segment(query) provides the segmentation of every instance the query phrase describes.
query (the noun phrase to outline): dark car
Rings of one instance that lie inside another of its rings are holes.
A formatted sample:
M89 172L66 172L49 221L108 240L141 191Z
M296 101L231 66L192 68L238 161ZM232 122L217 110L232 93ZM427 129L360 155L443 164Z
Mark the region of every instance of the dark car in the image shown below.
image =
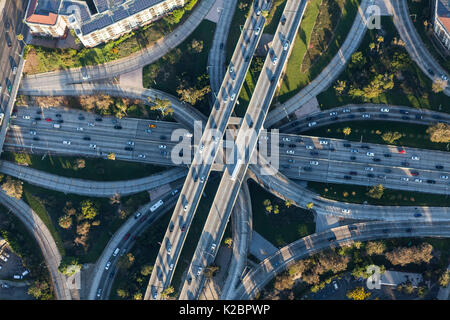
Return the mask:
M406 161L402 161L404 162L401 162L402 166L409 166L409 162Z
M349 174L352 175L356 176L358 173L355 171L350 171Z
M328 149L332 152L335 152L337 150L333 147L331 147Z
M303 170L308 172L311 171L312 171L312 167L303 167Z
M407 228L405 231L409 233L413 231L412 230L411 228Z
M86 137L83 137L83 140L89 141L92 139L88 136L84 136Z
M388 118L389 117L388 114L380 114L379 117L382 118Z
M37 110L36 114L42 114L42 110Z
M435 166L437 170L438 169L441 170L445 168L441 165L437 165Z
M43 119L40 117L35 117L34 120L39 121Z
M128 146L127 145L124 149L124 150L129 151L133 151L133 148Z
M33 136L33 140L38 141L40 140L40 138L35 136L34 138Z
M294 163L295 161L292 159L288 159L289 164L290 163Z
M415 119L419 120L424 118L423 117L423 116L419 114L416 114L415 117Z
M114 129L122 129L122 126L120 125L116 125L115 124Z
M62 117L62 116L63 115L59 114L54 115L59 118Z
M387 233L390 231L387 229L383 229L382 231L383 233Z
M96 117L95 120L96 121L100 122L104 120L100 117Z
M297 142L301 143L302 141L303 143L303 139L301 138L297 138L296 141Z
M220 45L220 49L223 49L224 47L224 43L221 43Z
M344 178L346 180L350 180L353 178L351 176L345 175Z
M430 184L434 184L437 182L435 180L429 179L425 181L428 181L426 182Z
M279 143L279 147L282 148L284 147L284 144L283 143Z
M365 112L366 110L366 108L361 107L357 109L359 112Z
M173 232L174 228L174 224L172 222L169 227L169 232Z
M375 162L379 162L382 160L379 158L373 158L372 160Z
M351 114L350 115L349 114L347 118L351 119L355 118L355 115Z
M370 146L366 145L361 145L361 148L366 149L370 149Z
M433 113L432 118L436 119L440 119L443 118L439 115L434 114Z
M337 239L334 237L329 237L327 240L330 242L334 241Z
M64 123L64 120L62 119L58 119L54 122L59 123L61 123L59 124Z
M416 213L415 212L414 217L420 217L423 215L420 213Z
M130 237L130 233L126 233L126 234L123 239L125 241Z
M399 113L402 114L408 114L410 113L406 110L399 110Z
M334 121L335 121L339 119L339 117L337 116L335 116L330 119Z
M85 120L85 117L83 115L79 115L78 118L80 120Z
M289 144L289 147L292 148L296 148L296 145L294 144Z
M393 171L389 168L385 168L384 171L386 173L390 173Z
M168 138L166 136L162 135L160 137L161 140L165 140Z
M436 75L435 74L432 69L427 69L428 73L432 76Z
M12 42L8 32L6 32L5 35L5 37L8 47L11 47L12 46Z
M391 158L391 154L387 153L385 153L384 156L385 157L389 158L390 156Z
M370 173L366 175L370 178L374 178L375 177L374 174Z
M348 148L351 147L351 144L347 143L344 143L343 146Z
M310 155L316 156L317 154L318 156L318 152L316 151L310 151Z
M350 160L356 160L356 156L350 156Z
M357 226L351 225L349 226L349 230L356 230L359 228Z
M184 223L181 227L181 231L184 232L186 230L186 226Z
M408 120L411 119L407 116L402 116L402 120Z

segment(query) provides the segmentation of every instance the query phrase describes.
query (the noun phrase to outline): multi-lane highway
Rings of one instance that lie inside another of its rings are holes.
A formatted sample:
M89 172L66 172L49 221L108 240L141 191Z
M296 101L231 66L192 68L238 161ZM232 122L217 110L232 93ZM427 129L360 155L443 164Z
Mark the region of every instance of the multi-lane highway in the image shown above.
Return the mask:
M251 99L237 135L235 145L231 157L232 161L228 164L221 181L195 252L188 270L188 279L184 282L180 295L180 299L197 299L204 282L204 271L214 259L216 252L215 248L220 242L243 180L246 173L249 161L257 144L257 140L271 102L285 63L291 50L290 45L295 37L308 1L287 1L283 14L285 24L279 24Z
M203 134L197 144L197 149L185 183L183 187L172 217L171 222L176 225L174 232L167 231L155 264L144 299L157 299L162 289L166 288L170 282L194 214L218 151L217 145L220 141L224 133L249 67L264 27L265 19L261 14L261 6L266 1L255 1L256 10L252 8L243 29L229 66L214 104ZM169 268L170 264L174 267Z
M258 266L252 270L243 278L242 282L236 289L233 299L248 300L254 298L261 289L272 279L279 273L296 261L330 247L333 248L339 246L353 243L357 241L366 241L375 239L413 237L436 237L441 238L450 236L450 223L397 222L369 222L355 224L334 228L302 238L284 247L271 256L262 261Z

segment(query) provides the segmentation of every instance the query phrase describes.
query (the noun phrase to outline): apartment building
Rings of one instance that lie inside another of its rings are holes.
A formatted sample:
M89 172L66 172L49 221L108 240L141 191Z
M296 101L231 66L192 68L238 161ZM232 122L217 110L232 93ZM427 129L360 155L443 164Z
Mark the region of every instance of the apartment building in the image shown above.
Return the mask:
M57 37L61 37L67 28L72 29L83 44L87 47L94 47L101 43L115 39L132 30L145 25L160 18L175 8L184 6L186 0L93 0L95 6L96 12L92 13L84 1L68 0L30 0L26 22L30 27L32 33L35 34Z
M436 36L447 50L450 51L450 7L449 0L435 0L434 6L433 23L433 29Z

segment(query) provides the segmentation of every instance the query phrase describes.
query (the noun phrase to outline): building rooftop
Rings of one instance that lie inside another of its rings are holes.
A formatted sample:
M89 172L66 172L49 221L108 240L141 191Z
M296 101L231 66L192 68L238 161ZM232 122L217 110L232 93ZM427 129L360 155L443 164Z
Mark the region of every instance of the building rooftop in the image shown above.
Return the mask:
M32 23L36 23L48 25L54 25L57 21L59 8L62 0L30 0L29 7L26 16L26 21Z

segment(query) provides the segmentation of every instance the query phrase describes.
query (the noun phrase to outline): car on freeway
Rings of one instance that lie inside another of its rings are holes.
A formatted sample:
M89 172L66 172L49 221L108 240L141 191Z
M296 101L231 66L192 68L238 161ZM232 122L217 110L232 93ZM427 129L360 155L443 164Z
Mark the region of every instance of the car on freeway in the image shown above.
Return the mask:
M108 270L109 269L111 265L111 261L108 261L105 267L105 270Z
M169 266L169 271L172 271L174 267L174 265L172 262Z
M314 146L309 145L305 145L305 148L310 150L314 149Z
M23 119L28 120L30 119L30 116L28 115L23 115Z
M447 81L448 79L448 77L444 74L442 74L441 77L442 80Z
M407 228L405 231L409 233L413 232L412 231L412 228Z
M39 121L43 120L42 119L41 117L35 117L34 120Z
M406 152L403 147L397 147L397 149L398 153L403 154Z
M127 141L127 143L125 144L132 146L133 146L136 144L132 141Z
M404 161L400 163L402 164L401 165L406 167L409 166L409 162L405 161Z
M430 75L432 76L436 75L435 74L431 68L428 68L427 70Z
M90 144L89 147L95 149L96 149L97 145L96 147L96 144Z
M185 232L186 228L186 226L184 223L181 227L181 232Z
M130 237L130 233L126 233L126 234L123 239L123 241L125 241Z
M373 167L365 167L365 170L368 171L373 171L374 170Z
M344 143L343 146L348 148L351 147L351 144L347 143Z
M290 149L285 152L288 154L295 154L295 151L291 149Z
M351 176L345 175L344 178L346 180L350 180L353 178Z
M120 129L118 130L122 129L122 126L121 125L114 125L114 129Z
M374 178L376 176L374 174L370 173L366 175L370 178Z
M161 144L160 146L159 144L159 149L166 149L167 147L167 145L165 145Z
M358 149L350 149L350 152L353 153L358 153L359 152Z
M36 136L35 137L34 135L33 140L38 141L40 140L40 138Z
M371 159L375 162L379 162L382 160L379 158L373 158Z
M255 30L255 35L259 35L259 33L261 30L260 26L259 28L258 26Z
M200 179L200 183L204 183L205 181L205 176L202 176Z
M419 178L415 178L417 179L414 179L414 182L418 183L422 183L423 181L423 180Z
M65 139L62 143L66 145L70 145L71 143L71 141L66 140Z
M169 226L169 232L173 232L174 228L174 224L172 222Z
M96 125L94 123L90 122L88 122L88 126L90 127L94 127Z
M85 119L84 115L80 114L78 117L78 120L85 120Z
M448 180L449 178L450 177L446 175L442 175L441 174L440 179Z
M283 45L283 49L284 51L288 50L290 44L288 40L286 40Z
M370 114L364 114L363 113L362 118L370 118Z
M385 113L389 112L389 109L387 108L381 108L380 110L381 112L385 112Z
M435 165L435 168L441 170L445 168L441 165Z
M353 225L349 225L349 230L353 231L351 230L356 230L359 228L357 226Z
M197 271L196 275L199 276L200 276L200 275L202 272L203 269L200 265L197 270Z
M356 176L358 173L355 171L350 171L349 174L352 175Z
M96 116L95 121L100 122L104 120L100 117L97 117Z
M311 127L316 125L318 123L314 121L309 123L308 122L308 127Z
M413 176L418 176L419 174L419 172L417 171L412 171L409 173Z
M126 146L125 148L124 146L124 150L129 151L133 151L134 150L133 147Z
M420 160L420 157L416 155L414 155L410 158L413 160L418 161Z
M328 141L326 140L319 140L319 143L322 145L327 145L328 143Z
M347 208L343 208L341 211L342 211L342 213L348 214L352 211L351 210Z
M140 154L139 153L138 158L145 159L146 157L146 155L144 154Z
M430 184L434 184L437 182L435 180L429 179L425 181Z
M389 158L393 156L392 155L388 153L385 153L384 156L385 157Z
M312 170L312 168L310 167L303 167L303 170L307 172L313 171Z
M420 217L423 215L420 213L416 213L415 212L414 217Z
M344 113L349 113L352 111L348 108L346 108L341 111Z
M404 181L409 181L409 178L407 177L401 177L401 180Z
M356 157L355 156L350 156L350 160L354 160L352 161L356 160Z
M311 166L312 165L316 165L315 166L319 165L319 162L317 161L310 161Z
M330 116L336 116L337 114L337 112L333 111L334 112L330 112L329 115Z
M86 136L82 138L84 139L82 140L90 141L91 139L91 137L87 136Z
M278 60L279 59L275 56L272 61L273 65L276 65Z
M211 250L210 248L211 252L214 252L216 248L216 244L214 242L211 246Z
M30 132L30 135L36 135L36 131L32 130L30 130L29 134Z
M372 152L368 152L365 154L369 157L373 157L374 155L374 153Z
M401 109L400 111L399 109L399 113L402 114L408 114L410 113L406 110Z
M388 168L385 168L384 171L386 173L392 173L392 169Z
M319 152L317 151L310 151L310 155L315 156L319 155Z
M100 287L97 292L97 295L96 295L98 299L100 297L102 293L102 289Z

